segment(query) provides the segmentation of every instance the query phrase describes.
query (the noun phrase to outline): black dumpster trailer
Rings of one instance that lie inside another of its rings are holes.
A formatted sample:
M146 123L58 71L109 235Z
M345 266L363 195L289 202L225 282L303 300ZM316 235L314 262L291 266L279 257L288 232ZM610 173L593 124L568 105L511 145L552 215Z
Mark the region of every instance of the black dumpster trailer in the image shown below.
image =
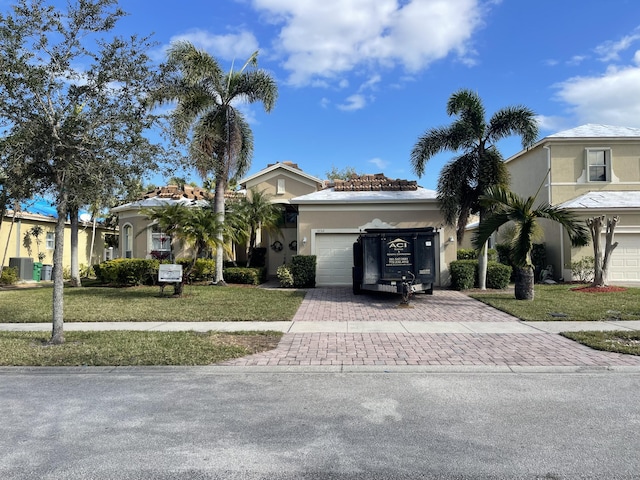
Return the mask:
M354 264L352 269L353 289L354 294L358 294L362 291L381 291L402 293L405 297L408 288L414 293L420 292L433 293L433 286L436 279L436 251L438 243L438 231L432 227L410 229L368 229L360 235L353 247Z

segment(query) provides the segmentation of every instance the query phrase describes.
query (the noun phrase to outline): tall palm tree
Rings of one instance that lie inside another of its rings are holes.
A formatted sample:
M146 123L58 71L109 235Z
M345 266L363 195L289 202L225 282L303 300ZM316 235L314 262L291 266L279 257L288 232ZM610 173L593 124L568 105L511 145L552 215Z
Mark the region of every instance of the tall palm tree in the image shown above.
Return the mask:
M414 172L420 177L424 174L426 162L437 154L448 150L459 154L445 166L440 173L437 189L439 199L446 223L456 227L458 243L462 241L470 214L479 214L481 221L484 214L483 209L479 203L479 198L489 187L497 185L508 186L508 173L496 144L500 140L513 135L521 136L523 148L533 145L538 135L538 128L533 111L523 106L512 106L503 108L494 113L489 120L485 120L485 109L478 94L462 88L450 97L447 104L447 114L458 118L449 126L432 128L419 137L411 153L411 162ZM486 247L480 259L480 286L484 289L486 274Z
M182 41L172 44L168 52L168 61L163 82L151 97L151 103L156 105L168 102L178 102L171 116L172 129L177 138L184 141L191 135L190 154L194 166L203 178L213 175L215 179L214 209L220 223L224 222L225 191L230 177L241 176L248 172L253 152L253 134L237 104L261 102L266 112L270 112L274 106L278 95L277 85L269 73L257 68L257 51L252 55L240 70L232 69L225 74L217 60L206 52L198 49L189 42ZM223 284L223 263L224 257L221 231L216 254L216 283Z
M244 220L244 224L248 230L248 243L247 266L250 266L253 251L256 246L257 236L258 231L261 230L270 234L279 234L282 221L283 210L280 206L270 201L271 196L263 191L253 188L248 191L246 196L239 202L239 211L240 217Z
M512 261L518 270L516 273L515 298L523 300L534 300L534 272L531 256L534 239L541 234L541 228L536 219L547 219L558 223L565 228L574 246L584 245L588 244L588 232L582 221L577 218L572 212L562 208L543 203L534 208L535 196L531 196L525 199L502 187L490 187L479 199L483 207L488 209L488 213L480 224L474 239L474 245L478 247L484 244L491 235L500 227L513 221L514 233L511 242Z

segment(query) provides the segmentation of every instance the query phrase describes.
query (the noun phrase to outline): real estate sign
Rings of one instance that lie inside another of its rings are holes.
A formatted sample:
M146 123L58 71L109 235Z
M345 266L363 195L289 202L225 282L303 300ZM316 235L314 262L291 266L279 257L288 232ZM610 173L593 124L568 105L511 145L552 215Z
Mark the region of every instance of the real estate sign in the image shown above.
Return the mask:
M159 264L158 281L160 282L173 283L177 283L182 281L182 265L176 264Z

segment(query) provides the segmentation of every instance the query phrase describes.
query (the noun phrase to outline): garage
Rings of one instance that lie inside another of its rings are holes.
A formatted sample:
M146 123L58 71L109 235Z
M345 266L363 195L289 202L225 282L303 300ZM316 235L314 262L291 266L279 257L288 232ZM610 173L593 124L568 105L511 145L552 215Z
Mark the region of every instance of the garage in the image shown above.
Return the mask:
M353 243L357 240L358 234L338 233L317 233L315 239L315 251L317 263L316 272L316 283L320 286L328 286L351 285L352 281L351 277L352 273L353 257L352 258Z
M618 245L612 254L611 261L609 268L609 281L614 282L640 282L640 234L636 233L616 233L614 241L618 242Z

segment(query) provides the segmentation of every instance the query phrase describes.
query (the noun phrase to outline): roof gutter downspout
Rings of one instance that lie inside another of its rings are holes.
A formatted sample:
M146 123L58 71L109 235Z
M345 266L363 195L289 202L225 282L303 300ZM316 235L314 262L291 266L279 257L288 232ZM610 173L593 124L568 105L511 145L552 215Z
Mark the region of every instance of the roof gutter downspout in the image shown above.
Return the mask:
M551 187L552 181L551 174L551 157L550 148L548 144L544 144L543 148L546 152L547 158L547 183L546 187L547 193L547 202L550 206L551 204L552 197L551 192ZM564 228L562 225L558 225L559 230L560 246L560 266L563 278L564 278L565 274L565 267L564 234Z

